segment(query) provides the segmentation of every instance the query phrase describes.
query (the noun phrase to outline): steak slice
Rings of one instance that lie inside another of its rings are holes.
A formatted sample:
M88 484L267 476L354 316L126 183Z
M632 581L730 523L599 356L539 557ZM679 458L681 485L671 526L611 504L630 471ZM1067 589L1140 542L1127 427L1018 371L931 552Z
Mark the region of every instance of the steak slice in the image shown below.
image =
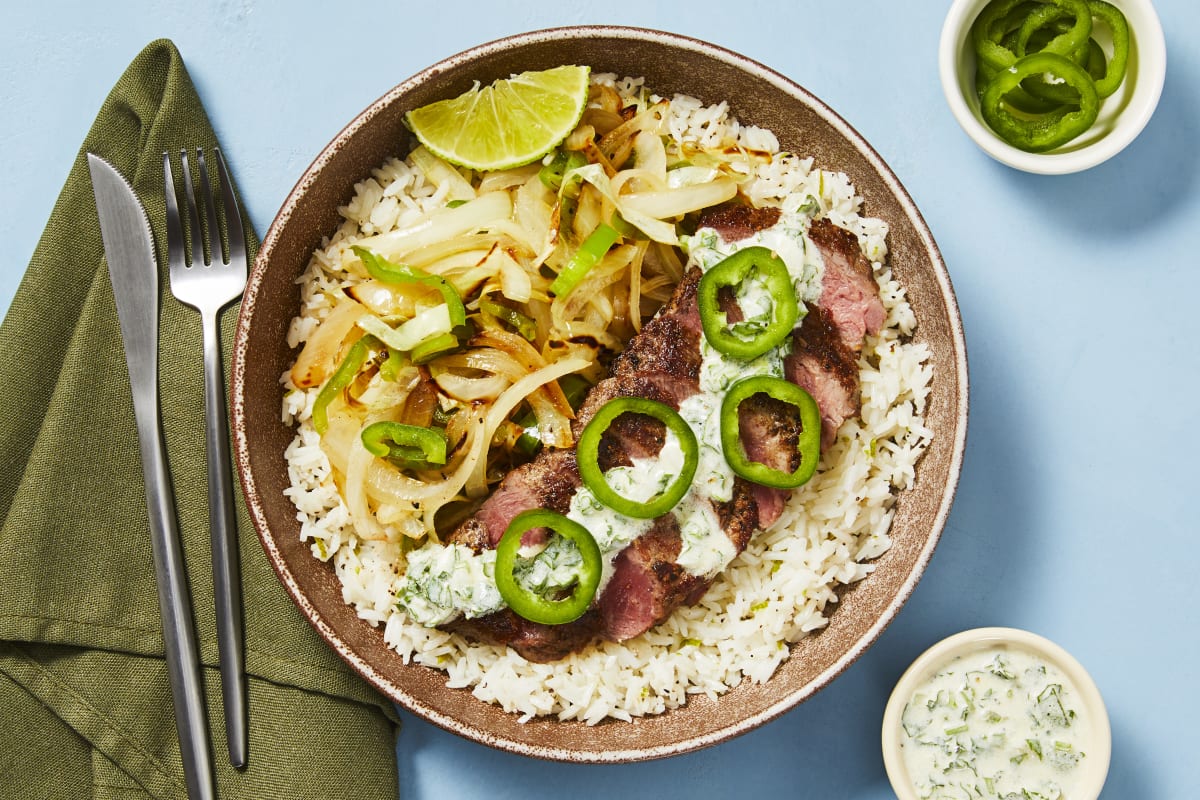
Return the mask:
M833 319L823 306L818 305L810 308L800 327L794 331L792 352L784 359L785 378L808 392L816 401L822 417L822 450L828 448L836 438L837 432L844 420L857 415L860 409L859 392L859 373L856 356L846 344Z
M799 465L799 455L796 445L801 429L799 411L795 407L764 394L756 394L742 402L738 410L740 440L744 451L750 460L783 472L793 472ZM756 504L758 525L762 530L770 527L780 516L791 492L786 489L780 489L749 483L749 487Z
M599 599L598 607L608 636L617 641L623 641L641 634L666 617L696 588L702 579L687 572L677 561L682 545L678 521L673 515L667 514L657 519L649 530L621 552L614 561L614 573Z
M702 272L697 268L691 268L682 278L671 298L629 343L625 350L614 360L611 371L614 377L635 373L643 375L648 380L663 379L667 384L662 388L678 393L680 401L698 391L701 360L698 344L702 331L697 298L697 289ZM672 389L670 385L677 380L687 381L688 386ZM599 408L593 404L585 403L585 407ZM594 388L588 400L597 392ZM586 415L581 408L581 418Z
M822 255L824 266L821 296L816 304L827 313L832 327L849 350L856 354L861 348L865 335L879 333L886 316L870 263L863 254L855 235L824 218L812 222L808 232L809 237Z
M573 450L546 450L536 459L511 470L473 516L465 521L447 537L447 542L465 545L478 552L496 547L513 518L523 511L541 508L553 510L565 514L569 509L571 499L581 482ZM539 538L533 530L523 537L524 544L535 544Z
M825 309L843 341L851 351L857 353L866 334L877 334L885 321L886 313L879 296L871 265L864 255L854 234L838 226L826 217L812 221L807 235L821 255L824 263L822 290L818 305ZM726 242L740 241L775 225L780 217L780 209L772 207L757 208L735 203L727 203L704 212L699 219L699 226L715 229Z
M446 541L467 546L478 552L496 547L513 518L523 511L541 508L567 513L571 498L581 484L574 450L544 450L535 460L510 471L476 513L448 536ZM460 618L445 624L443 628L486 643L511 647L529 661L544 662L558 660L590 643L600 632L602 618L594 608L575 621L564 625L545 625L527 620L506 608L498 612L473 619ZM521 540L524 545L533 545L545 540L542 531L535 529L525 533Z

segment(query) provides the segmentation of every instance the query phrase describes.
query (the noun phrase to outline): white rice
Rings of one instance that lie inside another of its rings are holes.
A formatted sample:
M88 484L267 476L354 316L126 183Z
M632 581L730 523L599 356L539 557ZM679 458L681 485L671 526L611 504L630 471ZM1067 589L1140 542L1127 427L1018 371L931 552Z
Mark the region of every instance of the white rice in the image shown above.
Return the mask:
M743 170L752 177L742 190L756 203L798 207L811 196L819 199L822 215L855 233L874 269L888 317L883 332L865 343L860 360L862 416L843 424L835 444L823 455L820 472L792 497L778 523L757 535L695 606L679 608L665 623L625 643L604 642L550 664L533 664L507 648L468 642L463 637L413 623L396 608L398 545L358 541L309 418L317 390L298 391L285 373L284 420L298 429L286 453L292 486L285 492L296 506L303 540L310 542L315 557L332 561L343 586L343 598L367 622L383 626L385 641L406 660L446 671L449 686L467 688L480 700L498 705L524 720L543 715L595 724L607 718L626 720L679 707L694 693L716 697L746 679L760 683L768 680L790 651L787 645L828 624L838 586L865 579L874 570L871 561L887 551L896 493L911 486L916 462L932 438L923 418L931 377L928 347L908 341L916 324L913 313L886 263L886 222L859 216L861 201L844 175L815 168L811 160L779 152L772 132L737 123L724 103L706 107L695 99L678 95L671 100L669 125L672 136L711 146L734 139L747 148L778 154L769 165L747 160ZM418 169L392 158L357 186L354 200L339 210L346 221L314 254L301 282L303 305L288 334L288 345L299 346L328 312L347 277L339 268L341 251L358 238L401 227L424 208L444 205ZM615 86L625 97L646 96L640 80L598 74L592 79Z

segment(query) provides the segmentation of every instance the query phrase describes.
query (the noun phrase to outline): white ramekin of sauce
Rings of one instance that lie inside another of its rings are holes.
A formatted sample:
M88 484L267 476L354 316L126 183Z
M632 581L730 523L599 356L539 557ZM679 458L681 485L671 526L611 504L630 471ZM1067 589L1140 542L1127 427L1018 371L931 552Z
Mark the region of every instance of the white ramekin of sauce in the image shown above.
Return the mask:
M1098 689L1083 667L1061 647L1035 634L1011 628L980 628L959 633L938 643L919 656L896 684L885 711L882 732L883 756L888 777L900 800L1015 796L1051 800L1096 800L1106 779L1111 751L1111 733L1106 710Z

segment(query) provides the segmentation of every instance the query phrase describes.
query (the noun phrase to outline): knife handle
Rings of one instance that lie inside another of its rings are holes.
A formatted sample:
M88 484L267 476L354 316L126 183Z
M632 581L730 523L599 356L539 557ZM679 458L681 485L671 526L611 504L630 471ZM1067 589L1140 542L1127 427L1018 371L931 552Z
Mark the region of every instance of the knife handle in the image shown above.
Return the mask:
M206 310L202 313L206 432L206 452L209 513L220 674L228 753L232 766L242 768L247 760L247 732L248 720L244 664L241 586L237 545L237 532L231 476L223 366L217 328L217 312Z
M135 391L134 401L150 522L152 552L156 570L165 654L171 687L188 797L192 800L215 800L216 794L208 737L204 698L200 676L200 661L194 630L182 549L177 526L159 421L156 393Z

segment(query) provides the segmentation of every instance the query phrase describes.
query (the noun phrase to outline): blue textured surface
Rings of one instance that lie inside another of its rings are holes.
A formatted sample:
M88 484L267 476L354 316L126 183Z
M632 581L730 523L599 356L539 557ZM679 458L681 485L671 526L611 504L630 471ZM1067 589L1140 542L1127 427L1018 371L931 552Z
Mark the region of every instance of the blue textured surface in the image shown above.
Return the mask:
M296 179L322 146L364 106L416 71L448 55L503 35L556 25L605 22L659 28L706 39L769 65L812 90L868 138L911 192L942 249L958 295L968 339L972 386L970 439L959 494L942 543L910 602L871 650L827 689L775 722L722 746L664 761L622 766L558 765L488 750L406 715L398 754L403 798L734 797L890 798L879 751L879 725L890 688L911 660L936 639L981 624L1027 628L1062 644L1089 669L1107 700L1115 738L1106 798L1193 798L1199 650L1192 610L1200 601L1194 509L1200 360L1195 342L1198 191L1199 8L1186 0L1159 2L1169 53L1166 87L1158 111L1140 138L1114 160L1080 175L1050 178L1022 174L988 160L961 132L944 104L936 71L936 49L945 2L774 3L642 2L621 11L573 0L491 4L467 14L448 14L443 7L360 0L342 11L333 3L219 0L204 4L38 2L7 9L0 42L0 309L7 308L83 136L114 81L147 41L166 35L179 45L224 146L260 235Z

